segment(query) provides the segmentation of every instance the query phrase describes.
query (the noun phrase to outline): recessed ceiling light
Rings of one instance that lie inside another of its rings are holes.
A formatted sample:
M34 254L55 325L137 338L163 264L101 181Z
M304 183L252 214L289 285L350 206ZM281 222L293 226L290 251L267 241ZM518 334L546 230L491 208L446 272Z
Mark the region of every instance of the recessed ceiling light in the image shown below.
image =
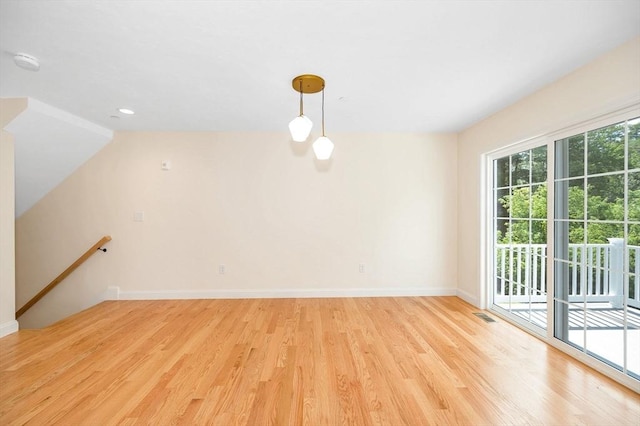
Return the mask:
M119 112L124 114L131 115L135 114L135 112L133 110L125 108L119 108L118 110Z
M30 55L23 53L19 53L14 56L14 61L17 66L23 69L31 71L39 71L40 65L38 59Z

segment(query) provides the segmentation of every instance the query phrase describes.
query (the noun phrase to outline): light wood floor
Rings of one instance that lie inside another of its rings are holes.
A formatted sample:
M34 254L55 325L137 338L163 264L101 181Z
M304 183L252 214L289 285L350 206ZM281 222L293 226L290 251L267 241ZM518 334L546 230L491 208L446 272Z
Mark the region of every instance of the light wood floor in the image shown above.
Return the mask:
M143 301L106 302L40 331L21 331L0 339L0 424L25 424L106 425L111 424L330 425L355 424L418 425L427 424L545 424L640 425L640 396L501 320L489 324L471 314L477 310L455 297L412 298Z

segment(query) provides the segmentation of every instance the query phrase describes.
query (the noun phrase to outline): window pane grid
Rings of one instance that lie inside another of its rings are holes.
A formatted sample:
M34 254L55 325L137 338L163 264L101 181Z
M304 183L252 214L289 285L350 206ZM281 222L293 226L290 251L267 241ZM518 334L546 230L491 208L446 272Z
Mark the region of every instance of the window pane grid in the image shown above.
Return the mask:
M534 146L534 142L527 142L527 149L511 154L493 158L492 212L491 219L494 226L492 276L494 288L493 304L521 325L527 323L544 329L552 324L552 335L640 381L640 349L628 343L629 336L640 338L640 117L594 128L545 145ZM547 211L547 167L553 167L553 200ZM547 309L547 265L553 276L553 309ZM545 238L549 218L553 220L553 245ZM602 346L603 333L619 333L609 337L609 346ZM547 166L547 149L554 149L553 162ZM553 258L546 258L552 248Z
M556 142L554 213L554 271L556 291L555 303L554 336L604 361L628 374L627 340L630 332L640 332L636 329L629 330L629 321L640 318L640 285L635 244L640 245L640 236L636 237L635 232L639 232L640 206L636 214L636 206L640 197L640 180L634 174L640 163L640 145L638 141L640 117L585 132ZM610 320L609 328L597 326L613 315L620 320L616 328ZM613 353L602 342L606 332L610 347L618 347ZM632 365L631 370L638 372L638 366ZM576 306L578 299L583 303Z
M532 314L531 309L537 303L546 301L546 274L547 268L546 245L546 177L547 173L546 154L546 145L526 150L494 160L493 204L494 242L494 303L508 312L537 326L546 327L546 315Z
M605 172L601 173L584 175L567 177L555 179L556 182L566 181L571 180L578 179L582 179L586 177L599 177L610 176L623 175L627 173L628 172L633 172L633 170L619 170L621 171Z

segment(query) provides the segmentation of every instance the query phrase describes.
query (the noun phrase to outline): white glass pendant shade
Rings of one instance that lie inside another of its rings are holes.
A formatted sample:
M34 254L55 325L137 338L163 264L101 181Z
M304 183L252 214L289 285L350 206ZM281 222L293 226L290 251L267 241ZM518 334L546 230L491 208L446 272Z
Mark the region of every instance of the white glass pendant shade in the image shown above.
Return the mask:
M291 135L293 140L297 142L304 142L308 137L311 131L313 124L309 118L304 115L300 115L294 119L289 123L289 127Z
M320 136L313 144L313 149L317 159L320 160L328 160L331 156L334 146L333 142L329 138L325 136Z

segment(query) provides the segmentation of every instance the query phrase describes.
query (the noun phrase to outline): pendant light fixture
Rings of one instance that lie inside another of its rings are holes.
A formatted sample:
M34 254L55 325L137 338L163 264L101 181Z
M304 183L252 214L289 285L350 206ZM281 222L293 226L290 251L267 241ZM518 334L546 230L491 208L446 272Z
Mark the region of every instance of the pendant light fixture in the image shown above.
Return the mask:
M322 160L326 160L330 158L334 145L325 135L324 126L324 90L325 84L324 79L316 75L308 74L304 74L294 78L292 82L292 87L300 93L300 115L290 122L289 127L293 141L304 142L309 136L312 126L311 120L303 114L303 94L322 92L322 136L317 139L312 146L317 159Z
M313 144L313 149L317 159L320 160L328 160L331 156L334 146L333 142L329 138L325 136L324 113L324 87L322 93L322 134Z
M299 76L294 79L292 83L294 89L300 92L300 115L292 120L289 124L289 127L292 138L295 142L304 142L308 137L312 128L313 124L311 120L303 114L303 94L305 91L304 81L306 76Z

